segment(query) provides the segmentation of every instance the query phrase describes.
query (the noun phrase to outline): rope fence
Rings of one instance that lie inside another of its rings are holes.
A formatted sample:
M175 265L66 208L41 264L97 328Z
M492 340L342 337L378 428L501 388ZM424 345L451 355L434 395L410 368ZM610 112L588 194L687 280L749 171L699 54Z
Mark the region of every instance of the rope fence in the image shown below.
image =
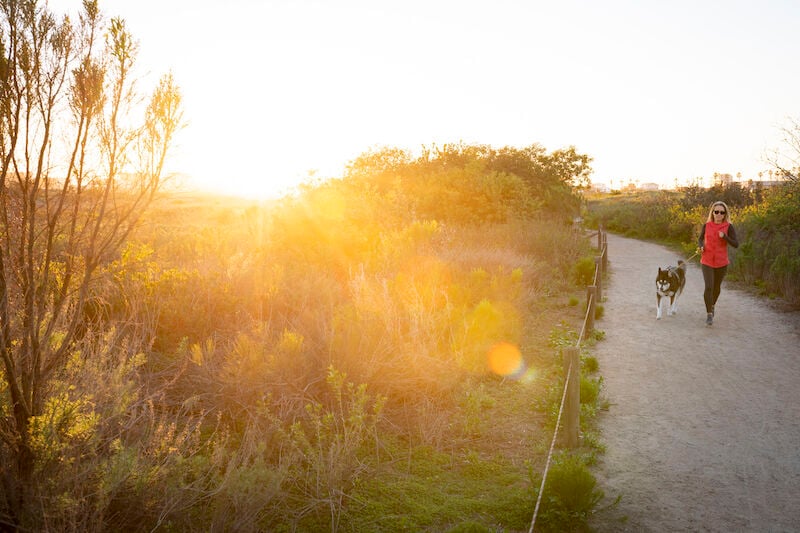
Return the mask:
M565 381L555 427L544 469L536 503L530 526L529 533L533 533L556 441L561 423L561 419L566 407L565 433L565 445L569 448L577 448L580 422L580 346L594 329L594 324L597 302L601 301L602 296L602 280L608 261L607 234L601 225L597 232L589 235L590 238L597 236L597 247L600 255L595 257L595 270L593 280L593 285L587 287L587 299L586 312L578 339L575 346L567 347L564 351Z

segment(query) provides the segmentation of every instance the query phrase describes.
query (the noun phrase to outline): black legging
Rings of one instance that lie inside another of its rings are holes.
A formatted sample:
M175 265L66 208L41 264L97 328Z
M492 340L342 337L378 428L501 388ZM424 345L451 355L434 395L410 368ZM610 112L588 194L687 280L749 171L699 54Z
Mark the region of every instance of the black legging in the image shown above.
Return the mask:
M707 313L712 313L715 304L720 294L722 282L727 270L727 265L717 268L713 268L704 264L701 265L705 285L704 296L704 300Z

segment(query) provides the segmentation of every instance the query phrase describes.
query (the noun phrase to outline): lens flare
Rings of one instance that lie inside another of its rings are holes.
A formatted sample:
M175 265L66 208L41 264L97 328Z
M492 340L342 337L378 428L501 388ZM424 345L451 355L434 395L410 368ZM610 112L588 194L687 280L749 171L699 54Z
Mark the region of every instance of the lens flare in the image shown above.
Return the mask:
M488 353L488 364L491 371L502 376L513 376L522 374L524 370L524 366L520 350L513 344L506 342L502 342L493 346Z

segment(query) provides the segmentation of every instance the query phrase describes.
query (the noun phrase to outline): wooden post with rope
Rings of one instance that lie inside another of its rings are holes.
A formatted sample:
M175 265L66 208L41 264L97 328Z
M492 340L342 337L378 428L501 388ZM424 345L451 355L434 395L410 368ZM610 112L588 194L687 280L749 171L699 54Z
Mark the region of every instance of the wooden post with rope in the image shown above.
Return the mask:
M580 362L579 351L577 347L568 347L564 349L563 355L566 377L566 399L564 409L565 418L564 429L565 446L568 448L575 448L578 446L580 422Z
M601 224L598 231L598 247L601 255L596 259L595 284L587 287L587 312L577 345L573 347L565 347L562 352L562 357L565 375L565 380L556 425L544 469L537 499L528 533L533 533L545 486L550 462L556 442L560 440L566 448L575 448L579 445L580 423L580 389L581 375L579 347L588 334L594 329L594 325L597 301L602 293L602 274L607 267L608 262L607 249L607 236ZM559 432L563 418L564 432L559 440Z
M608 263L608 245L607 234L601 227L602 239L602 245L601 250L603 267L604 271L607 269Z
M597 287L596 294L597 303L600 303L602 300L602 281L604 269L603 266L603 257L601 252L601 255L595 257L596 272L595 281L595 286Z
M597 291L597 286L592 285L587 287L587 310L585 323L586 323L585 330L587 337L594 329L596 309Z

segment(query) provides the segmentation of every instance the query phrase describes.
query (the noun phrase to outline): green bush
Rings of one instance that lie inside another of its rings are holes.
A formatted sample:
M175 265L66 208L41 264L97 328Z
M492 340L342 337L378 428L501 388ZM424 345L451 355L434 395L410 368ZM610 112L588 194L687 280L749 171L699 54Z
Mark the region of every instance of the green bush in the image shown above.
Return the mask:
M594 356L587 356L583 359L582 363L584 371L588 374L592 374L598 371L599 365L597 358Z
M595 306L595 319L601 319L604 315L604 306L599 304Z
M585 529L590 515L604 496L604 492L596 487L596 480L580 457L567 454L562 454L557 457L549 471L545 484L540 513L542 526L549 531L574 531Z
M575 284L579 286L589 286L594 283L594 279L596 267L595 261L593 257L584 257L579 259L574 266L574 276Z
M581 375L580 388L580 399L581 403L590 404L595 404L599 396L601 385L601 381L598 379L592 379Z

